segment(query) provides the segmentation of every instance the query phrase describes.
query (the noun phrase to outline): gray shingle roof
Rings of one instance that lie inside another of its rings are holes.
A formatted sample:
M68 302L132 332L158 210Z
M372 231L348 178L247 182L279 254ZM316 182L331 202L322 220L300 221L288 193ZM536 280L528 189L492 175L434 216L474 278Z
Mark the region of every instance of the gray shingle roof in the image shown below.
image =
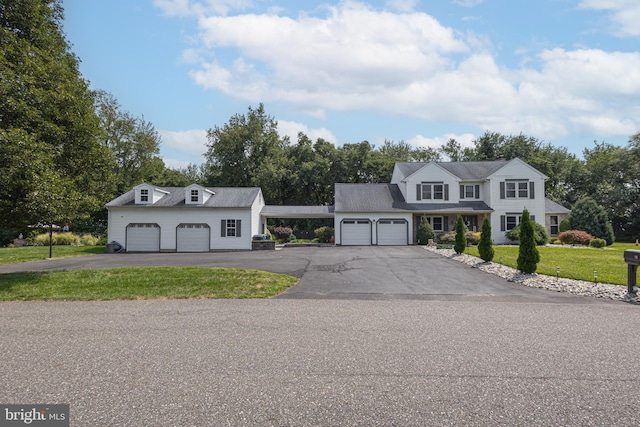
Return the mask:
M391 212L414 211L430 212L439 211L492 211L485 202L480 201L453 203L406 203L399 188L396 184L335 184L335 212Z
M570 209L567 208L551 200L552 199L545 198L545 212L548 213L560 213L558 214L566 213L570 213Z
M462 180L483 180L504 166L508 161L497 160L495 161L456 162L434 162ZM427 162L398 162L397 165L404 178L409 176L428 164Z
M155 203L150 205L135 205L135 190L131 190L108 203L106 207L144 207L148 206L155 207L187 207L200 208L204 207L213 208L250 208L261 190L256 187L243 187L239 188L223 187L207 187L207 189L215 193L202 205L185 205L185 187L155 187L168 193Z
M334 206L287 206L265 205L260 213L266 217L279 218L321 218L325 217L332 218L334 213Z

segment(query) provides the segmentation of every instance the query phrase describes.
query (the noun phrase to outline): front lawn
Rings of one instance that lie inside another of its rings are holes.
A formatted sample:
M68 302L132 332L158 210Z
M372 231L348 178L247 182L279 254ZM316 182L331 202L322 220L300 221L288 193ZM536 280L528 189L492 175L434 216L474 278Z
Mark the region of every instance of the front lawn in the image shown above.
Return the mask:
M560 277L594 282L594 271L597 271L597 282L623 285L627 285L627 265L624 260L624 249L640 249L633 244L627 243L614 243L613 245L602 249L598 249L580 246L572 247L554 245L538 247L541 261L538 265L537 273L546 275L555 276L557 267L560 267ZM493 261L516 268L519 246L502 246L494 245L495 255ZM467 248L466 253L475 256L479 256L477 246Z
M29 247L9 248L0 248L0 264L5 264L27 262L43 260L49 258L49 246L27 246ZM53 258L60 258L80 256L93 254L106 253L105 246L53 246Z
M151 299L195 299L218 298L236 299L241 298L266 298L279 294L297 282L297 278L282 274L269 273L264 271L230 268L175 267L155 267L151 268L122 268L87 270L18 273L0 274L0 301L25 300L115 300L126 299L130 300Z

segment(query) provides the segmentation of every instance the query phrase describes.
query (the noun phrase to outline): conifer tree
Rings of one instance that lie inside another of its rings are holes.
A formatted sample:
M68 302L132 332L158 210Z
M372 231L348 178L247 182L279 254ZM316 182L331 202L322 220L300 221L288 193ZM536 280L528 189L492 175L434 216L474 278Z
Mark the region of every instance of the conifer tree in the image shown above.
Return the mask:
M423 217L420 223L416 233L416 237L418 244L423 244L423 245L428 243L429 239L434 239L435 235L433 230L427 219Z
M466 228L461 215L458 214L455 229L456 233L455 238L454 251L458 254L463 253L467 245L467 240L465 234L465 228Z
M534 237L534 231L532 222L528 210L524 209L520 225L520 239L519 254L517 260L517 267L521 272L529 274L534 273L537 268L537 264L540 260L539 254Z
M492 246L491 233L492 233L489 218L485 216L482 226L480 240L478 244L478 249L480 256L485 262L489 262L493 260L494 254L494 250Z

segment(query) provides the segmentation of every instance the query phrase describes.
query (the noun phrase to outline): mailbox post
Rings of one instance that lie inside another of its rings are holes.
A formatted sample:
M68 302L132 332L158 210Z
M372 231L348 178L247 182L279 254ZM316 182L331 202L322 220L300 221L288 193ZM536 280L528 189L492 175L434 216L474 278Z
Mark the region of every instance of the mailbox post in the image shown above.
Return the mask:
M637 270L640 263L640 250L624 250L624 259L628 266L628 294L636 294L637 290Z

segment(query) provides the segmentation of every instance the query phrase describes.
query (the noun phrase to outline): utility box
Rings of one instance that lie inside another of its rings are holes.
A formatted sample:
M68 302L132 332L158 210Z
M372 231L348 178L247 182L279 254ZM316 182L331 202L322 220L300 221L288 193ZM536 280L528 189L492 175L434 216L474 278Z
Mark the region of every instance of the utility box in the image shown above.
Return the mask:
M638 289L637 286L637 270L640 263L640 250L624 250L624 259L628 266L628 293L632 294L636 294Z

